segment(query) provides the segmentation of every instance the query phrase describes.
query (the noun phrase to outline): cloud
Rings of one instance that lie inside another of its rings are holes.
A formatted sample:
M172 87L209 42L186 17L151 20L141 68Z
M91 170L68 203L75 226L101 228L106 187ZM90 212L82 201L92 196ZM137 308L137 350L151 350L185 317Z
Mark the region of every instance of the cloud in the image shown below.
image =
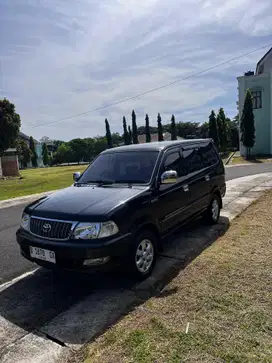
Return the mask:
M63 0L45 0L41 2L30 0L26 3L21 0L3 0L0 16L0 34L7 34L1 41L0 53L2 74L3 94L16 104L17 111L21 115L23 131L38 138L44 135L66 140L76 137L93 136L104 133L104 117L108 118L113 131L122 132L122 115L130 121L131 110L135 108L139 125L144 123L145 112L149 114L153 125L156 121L156 116L159 111L166 123L174 112L177 120L206 121L211 109L226 108L230 117L236 115L237 85L236 77L255 67L256 63L267 50L263 50L166 88L114 106L46 126L34 127L118 101L194 74L271 42L272 26L272 4L270 0L227 0L147 0L143 1L135 0L79 0L75 2Z

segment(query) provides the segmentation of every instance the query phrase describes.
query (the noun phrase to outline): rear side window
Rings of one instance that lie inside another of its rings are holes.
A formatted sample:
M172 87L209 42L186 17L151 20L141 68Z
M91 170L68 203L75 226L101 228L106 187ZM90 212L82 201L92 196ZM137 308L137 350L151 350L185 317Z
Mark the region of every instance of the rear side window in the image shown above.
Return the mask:
M193 173L199 171L204 168L204 167L201 155L199 153L198 149L190 149L188 150L184 150L182 154L182 163L183 175L185 175Z
M200 153L203 159L204 166L207 167L211 166L217 163L219 159L218 155L213 144L214 143L208 143L208 144L199 148Z

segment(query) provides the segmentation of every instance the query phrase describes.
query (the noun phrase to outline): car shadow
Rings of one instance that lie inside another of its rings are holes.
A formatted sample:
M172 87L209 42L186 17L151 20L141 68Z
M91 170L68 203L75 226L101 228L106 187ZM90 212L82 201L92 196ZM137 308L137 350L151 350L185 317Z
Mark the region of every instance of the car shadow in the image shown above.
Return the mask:
M6 324L7 329L0 334L0 353L3 348L24 336L28 331L38 335L42 332L51 339L64 345L72 345L83 344L104 332L109 327L130 311L150 297L155 296L162 298L175 293L175 290L162 290L183 269L206 249L214 243L218 237L224 234L229 226L229 219L222 217L216 226L207 226L202 219L195 220L170 235L165 241L164 249L160 252L156 266L151 276L141 283L137 283L123 274L117 269L110 273L106 272L92 273L64 273L56 274L44 269L38 269L23 279L14 283L0 292L0 317L12 324ZM72 317L65 317L65 311L71 308L74 312ZM83 302L84 308L78 306L78 301ZM51 325L52 318L56 322ZM57 328L60 323L61 329Z

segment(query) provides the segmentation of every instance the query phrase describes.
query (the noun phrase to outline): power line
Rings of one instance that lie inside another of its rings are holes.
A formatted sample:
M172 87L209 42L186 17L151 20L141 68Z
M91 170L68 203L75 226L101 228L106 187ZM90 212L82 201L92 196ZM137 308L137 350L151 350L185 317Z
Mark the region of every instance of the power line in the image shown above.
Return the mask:
M118 104L132 100L164 88L169 87L173 85L189 79L193 77L197 76L212 70L229 63L244 57L251 54L268 47L272 47L272 43L253 50L249 52L243 54L213 66L185 77L169 83L146 91L142 93L126 98L120 100L106 105L102 106L77 114L63 118L53 121L37 125L31 127L29 128L34 128L53 124L81 116L101 110L107 108L118 105Z

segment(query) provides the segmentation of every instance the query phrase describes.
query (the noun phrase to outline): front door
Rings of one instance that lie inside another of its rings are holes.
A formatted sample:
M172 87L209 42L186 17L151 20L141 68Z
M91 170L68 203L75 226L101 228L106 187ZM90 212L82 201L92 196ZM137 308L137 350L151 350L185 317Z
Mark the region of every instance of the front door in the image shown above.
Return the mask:
M162 165L159 172L159 181L161 176L164 171L175 170L179 176L177 182L173 184L160 184L157 193L156 213L160 224L162 233L164 233L175 227L183 221L188 218L189 212L190 194L190 190L187 184L187 178L182 175L181 164L181 156L180 149L173 149L166 152L162 162Z

